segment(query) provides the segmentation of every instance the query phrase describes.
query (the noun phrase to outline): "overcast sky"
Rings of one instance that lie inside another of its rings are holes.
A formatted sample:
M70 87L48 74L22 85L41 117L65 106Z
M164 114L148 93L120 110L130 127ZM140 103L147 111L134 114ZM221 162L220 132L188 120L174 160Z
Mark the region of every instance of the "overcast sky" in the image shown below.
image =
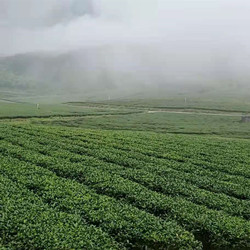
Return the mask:
M106 54L100 54L100 59L108 72L121 71L134 72L135 76L140 71L144 71L142 81L157 82L175 81L186 82L203 82L207 80L216 83L220 77L224 83L231 79L235 82L243 82L249 85L250 73L250 1L246 0L101 0L0 0L0 55L8 55L38 51L54 51L65 52L80 49L85 49L108 46L109 50ZM84 58L84 64L91 64L97 61L96 57L88 62ZM109 48L114 48L111 56Z
M46 50L69 49L79 47L123 43L139 43L143 44L160 43L171 46L174 44L178 47L183 49L196 46L208 52L212 50L225 50L230 49L249 52L250 28L250 2L246 0L168 0L0 0L0 54L17 53L38 50Z

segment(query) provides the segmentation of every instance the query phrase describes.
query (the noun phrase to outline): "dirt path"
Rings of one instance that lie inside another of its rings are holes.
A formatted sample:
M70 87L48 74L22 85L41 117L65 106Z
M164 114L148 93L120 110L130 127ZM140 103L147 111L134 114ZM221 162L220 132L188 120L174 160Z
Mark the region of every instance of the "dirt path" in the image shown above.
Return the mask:
M230 114L226 113L213 113L203 112L187 111L180 111L164 110L153 110L155 111L150 110L152 111L147 111L147 113L169 113L178 114L195 115L199 115L216 116L221 116L238 117L242 117L242 114L228 113Z

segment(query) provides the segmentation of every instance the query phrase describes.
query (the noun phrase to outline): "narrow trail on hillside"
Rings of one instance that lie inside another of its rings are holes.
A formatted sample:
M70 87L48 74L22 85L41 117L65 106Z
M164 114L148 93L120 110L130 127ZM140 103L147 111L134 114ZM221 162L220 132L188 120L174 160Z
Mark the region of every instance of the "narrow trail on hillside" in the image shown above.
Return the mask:
M150 110L146 112L150 114L157 113L168 113L179 114L196 115L200 115L217 116L223 116L236 117L240 117L244 116L241 114L229 113L231 114L225 113L210 113L202 112L186 111L178 111L162 110Z

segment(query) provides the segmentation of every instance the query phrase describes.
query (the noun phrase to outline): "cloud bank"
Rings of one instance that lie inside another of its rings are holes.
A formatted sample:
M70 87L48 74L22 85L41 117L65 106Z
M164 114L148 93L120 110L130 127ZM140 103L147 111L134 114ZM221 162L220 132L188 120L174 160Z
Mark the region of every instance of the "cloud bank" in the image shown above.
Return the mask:
M159 82L163 82L169 79L183 82L188 81L203 81L207 78L211 81L221 79L228 81L242 81L247 84L250 77L250 37L249 32L250 16L248 12L250 8L250 2L242 0L202 0L92 0L0 0L0 55L9 55L39 51L58 51L62 53L73 50L94 48L106 46L113 48L112 54L102 55L102 60L106 66L108 71L139 71L145 73L144 78L148 80L159 78Z
M207 50L214 49L236 49L249 51L249 32L250 16L248 12L250 5L249 1L242 1L224 0L218 1L158 0L42 0L0 0L0 33L1 39L0 54L19 53L38 50L46 50L69 49L78 47L122 43L137 43L141 44L162 43L166 46L174 44L185 49L196 46Z

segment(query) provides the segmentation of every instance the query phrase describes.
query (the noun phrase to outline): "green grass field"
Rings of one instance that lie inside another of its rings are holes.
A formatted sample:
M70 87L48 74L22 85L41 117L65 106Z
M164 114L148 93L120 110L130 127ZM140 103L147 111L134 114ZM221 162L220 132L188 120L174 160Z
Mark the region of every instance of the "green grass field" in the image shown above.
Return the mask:
M41 102L39 110L33 102L2 97L0 104L0 202L0 249L147 249L209 249L214 250L225 249L250 250L250 123L241 123L241 116L250 112L249 104L246 99L206 100L193 99L183 106L183 99L144 99L111 101L58 103L48 104Z
M94 107L87 107L75 106L63 104L57 103L59 104L39 104L39 109L37 109L37 104L30 103L6 102L0 101L0 119L9 118L29 118L36 117L40 118L44 117L67 116L78 116L93 115L110 114L114 114L131 113L131 110L124 108L119 107L115 109L102 108Z
M77 117L65 118L61 117L53 119L34 119L31 123L38 124L42 124L63 126L87 128L98 129L115 130L149 131L163 133L189 134L200 135L210 135L227 137L250 138L250 128L249 123L241 123L241 116L231 116L217 115L195 114L185 113L187 114L171 113L163 113L143 113L123 115L117 115L107 116L105 115L96 117L96 116Z

